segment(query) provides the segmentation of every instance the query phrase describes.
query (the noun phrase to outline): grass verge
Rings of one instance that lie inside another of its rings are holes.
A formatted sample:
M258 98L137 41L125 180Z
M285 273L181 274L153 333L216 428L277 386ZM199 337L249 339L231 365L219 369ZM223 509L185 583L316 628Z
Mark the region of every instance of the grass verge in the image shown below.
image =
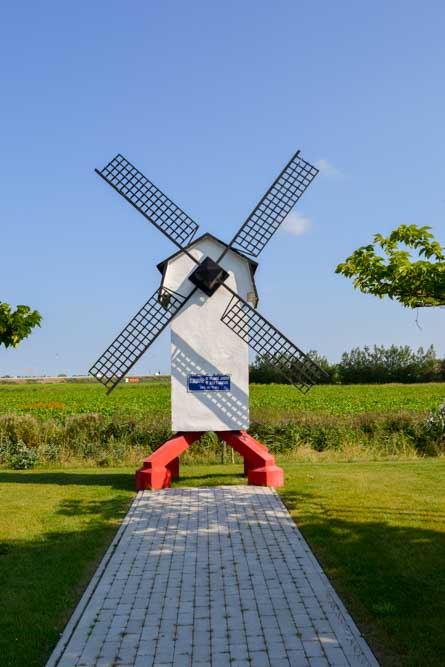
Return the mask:
M99 471L87 470L40 471L27 472L0 472L0 591L0 664L5 667L42 667L56 643L73 608L79 599L126 510L133 493L133 476L122 470Z

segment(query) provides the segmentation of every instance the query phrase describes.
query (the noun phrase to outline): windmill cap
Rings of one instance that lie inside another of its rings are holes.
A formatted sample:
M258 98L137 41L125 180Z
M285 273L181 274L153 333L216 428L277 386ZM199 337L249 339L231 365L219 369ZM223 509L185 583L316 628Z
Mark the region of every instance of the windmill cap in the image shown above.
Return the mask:
M171 255L158 264L157 268L162 275L164 272L165 266L168 262L181 254L184 250L189 249L193 247L198 243L203 240L207 239L211 239L215 241L225 247L229 247L228 244L222 241L213 235L208 232L193 240L187 247L176 252ZM254 275L258 266L257 262L251 259L239 251L232 247L231 246L230 250L244 259L249 263L249 266L252 276Z

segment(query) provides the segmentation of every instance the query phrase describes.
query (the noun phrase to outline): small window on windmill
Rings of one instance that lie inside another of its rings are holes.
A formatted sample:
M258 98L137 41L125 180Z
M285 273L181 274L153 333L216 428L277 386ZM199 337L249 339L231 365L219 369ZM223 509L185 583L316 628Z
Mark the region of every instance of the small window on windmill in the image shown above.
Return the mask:
M247 294L247 296L246 300L253 305L256 306L256 297L254 292L253 291L249 291Z
M169 306L171 301L171 296L170 294L167 290L163 289L165 290L161 290L159 297L160 304L161 304L163 308L167 310Z

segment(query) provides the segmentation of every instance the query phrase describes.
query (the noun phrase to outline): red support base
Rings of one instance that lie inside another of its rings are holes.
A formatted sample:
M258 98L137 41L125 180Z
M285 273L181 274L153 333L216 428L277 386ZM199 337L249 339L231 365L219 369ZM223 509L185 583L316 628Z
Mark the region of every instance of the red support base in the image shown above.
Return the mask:
M171 480L179 479L179 456L204 433L201 432L186 432L177 434L167 441L148 457L144 459L142 467L136 471L136 489L140 491L149 488L153 490L171 487ZM249 484L254 485L280 487L284 485L284 474L282 468L275 465L275 459L268 451L266 447L257 441L244 431L219 431L216 435L228 444L244 458L244 472L247 476Z
M153 490L171 487L171 479L179 479L179 455L184 451L196 440L202 435L202 432L189 432L187 433L178 433L167 441L148 457L144 459L142 467L136 471L136 490L143 490L149 488Z
M275 457L271 455L263 444L257 441L245 431L222 431L217 433L218 437L224 440L236 451L244 458L244 470L247 475L249 485L254 485L280 487L284 486L284 474L283 469L275 465Z

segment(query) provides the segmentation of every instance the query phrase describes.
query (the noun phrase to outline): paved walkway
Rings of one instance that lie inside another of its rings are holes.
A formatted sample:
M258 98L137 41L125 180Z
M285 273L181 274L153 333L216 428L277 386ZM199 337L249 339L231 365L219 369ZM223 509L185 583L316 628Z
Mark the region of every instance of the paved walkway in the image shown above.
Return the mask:
M171 489L155 492L140 492L67 627L47 666L148 667L267 667L379 666L321 569L276 492L268 487L228 486L215 488Z

